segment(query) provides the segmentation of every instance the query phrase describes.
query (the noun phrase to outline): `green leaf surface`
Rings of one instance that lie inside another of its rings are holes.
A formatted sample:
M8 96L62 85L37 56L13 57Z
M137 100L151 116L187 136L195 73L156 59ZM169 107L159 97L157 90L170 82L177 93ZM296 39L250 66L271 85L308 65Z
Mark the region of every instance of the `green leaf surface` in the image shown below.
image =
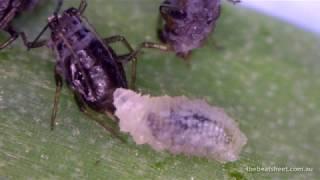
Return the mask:
M223 164L203 158L175 155L165 152L156 152L146 145L137 146L129 136L125 136L129 142L122 143L79 111L68 88L64 88L61 98L60 109L57 119L59 124L53 132L48 129L55 88L53 76L54 56L46 47L27 52L19 40L0 54L0 179L162 179L277 179L316 179L320 177L320 112L320 70L320 37L304 32L284 23L229 4L224 4L222 15L219 20L215 31L202 48L195 51L191 57L191 65L187 66L183 61L171 53L165 53L154 50L146 50L139 58L137 86L141 92L156 95L184 95L194 98L204 98L214 105L225 108L226 112L239 122L240 128L248 136L248 143L237 162ZM90 0L85 14L102 37L120 34L126 36L135 48L143 40L157 41L155 30L160 0ZM32 40L45 24L47 18L53 10L54 3L48 4L44 3L33 11L26 14L15 22L16 27L26 32ZM263 173L247 171L246 167L296 167L313 168L312 172ZM79 1L68 1L63 7L76 6ZM214 49L214 44L222 46L223 50ZM121 47L115 46L118 51L123 51Z

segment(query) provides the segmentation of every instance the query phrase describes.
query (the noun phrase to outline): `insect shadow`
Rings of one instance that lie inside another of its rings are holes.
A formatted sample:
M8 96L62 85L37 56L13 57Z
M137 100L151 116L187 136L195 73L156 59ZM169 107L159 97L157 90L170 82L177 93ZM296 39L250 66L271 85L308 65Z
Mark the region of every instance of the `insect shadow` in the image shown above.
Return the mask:
M159 7L160 14L158 20L158 25L157 30L158 36L162 43L149 42L145 42L141 43L133 54L135 56L144 48L148 48L157 49L163 51L170 51L175 52L177 56L181 57L185 60L187 60L191 53L191 51L202 46L203 42L207 39L209 35L214 29L217 21L220 16L221 12L221 0L165 0ZM227 0L233 4L241 2L239 0ZM215 47L219 48L218 46Z
M78 8L71 7L59 14L64 0L59 0L53 15L48 18L48 22L43 29L35 39L29 42L26 37L25 33L21 33L22 38L28 49L41 47L46 45L52 49L56 57L56 62L54 71L55 75L56 88L51 118L51 129L54 128L63 81L64 80L73 93L76 102L82 112L92 117L91 110L106 114L114 120L116 120L114 115L115 108L113 104L113 92L118 88L129 88L123 66L124 62L132 61L131 80L130 88L134 88L136 74L136 59L131 55L134 51L126 39L122 36L118 35L105 38L101 38L83 15L87 5L86 1L82 0ZM109 45L116 42L121 42L130 52L119 56ZM116 134L112 128L99 119L93 119L114 135ZM40 40L41 37L48 28L51 32L50 38L45 40Z
M10 37L2 43L0 43L0 50L5 48L7 47L16 40L19 36L19 34L15 28L11 24L14 18L15 18L23 12L31 9L37 4L38 0L1 0L0 3L0 30L4 31L8 33Z

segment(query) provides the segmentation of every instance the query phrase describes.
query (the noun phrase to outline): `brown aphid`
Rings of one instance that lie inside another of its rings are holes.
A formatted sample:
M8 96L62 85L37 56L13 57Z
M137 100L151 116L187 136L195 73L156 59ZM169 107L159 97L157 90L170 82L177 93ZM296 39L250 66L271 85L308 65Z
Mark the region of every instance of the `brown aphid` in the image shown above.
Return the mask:
M160 39L164 44L155 43L151 42L143 42L137 50L136 54L143 48L151 48L158 49L164 51L173 51L179 56L186 59L190 55L191 51L195 49L200 47L214 29L221 12L221 0L165 0L160 6L159 10L160 12L160 26L158 29L158 34ZM227 0L233 3L237 3L241 0Z

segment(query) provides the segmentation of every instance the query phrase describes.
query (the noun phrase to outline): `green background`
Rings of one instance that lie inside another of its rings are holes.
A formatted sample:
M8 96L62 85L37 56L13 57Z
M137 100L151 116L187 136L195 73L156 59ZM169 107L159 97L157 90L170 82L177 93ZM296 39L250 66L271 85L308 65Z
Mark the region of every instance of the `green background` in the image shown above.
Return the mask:
M53 76L54 57L48 48L42 48L26 52L20 40L0 53L0 179L61 179L207 179L316 179L320 177L320 135L319 130L320 126L320 97L319 93L320 83L320 38L268 17L225 3L222 14L213 33L202 48L194 51L190 67L172 53L164 53L154 50L145 50L139 59L137 87L141 92L156 95L184 95L195 98L204 98L214 105L225 108L226 112L238 122L242 131L248 136L248 143L237 162L223 164L203 158L189 157L181 155L174 156L166 152L156 152L146 145L138 146L126 135L127 143L122 143L113 137L79 111L68 88L64 88L61 98L60 109L57 119L59 124L54 131L49 131L49 122L55 87ZM102 37L120 34L126 36L135 48L143 40L157 41L155 29L160 0L91 0L85 14ZM33 39L45 24L47 16L51 14L54 4L43 4L33 11L26 14L15 22L16 27L27 32L29 38ZM269 173L247 172L246 167L306 167L313 168L312 172ZM78 5L78 1L69 1L63 6ZM223 50L214 49L214 43L222 46ZM115 49L119 52L126 51L116 44Z

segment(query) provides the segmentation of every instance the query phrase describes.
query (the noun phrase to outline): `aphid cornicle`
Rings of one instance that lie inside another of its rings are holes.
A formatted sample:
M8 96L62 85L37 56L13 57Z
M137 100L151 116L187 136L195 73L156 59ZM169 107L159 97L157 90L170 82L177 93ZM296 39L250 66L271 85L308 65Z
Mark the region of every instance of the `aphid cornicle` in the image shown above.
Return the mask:
M54 127L60 93L64 79L74 94L75 99L81 111L86 112L90 109L95 111L109 114L113 114L115 109L113 105L113 93L115 89L120 87L124 88L128 88L128 86L124 70L121 60L126 60L130 53L120 56L115 53L109 44L114 42L121 41L131 53L133 50L124 37L120 36L114 36L104 39L100 38L93 28L82 15L87 5L86 1L82 0L79 8L69 8L60 14L58 13L62 5L62 0L60 0L54 15L48 18L48 23L36 39L32 42L28 42L23 32L21 34L25 44L28 48L35 48L47 45L52 49L56 57L55 73L56 87L53 110L51 120L51 127ZM40 37L48 27L51 32L51 36L49 40L43 40L39 41ZM97 122L109 131L113 131L103 123Z
M18 38L19 34L12 26L11 24L12 20L22 12L28 10L32 8L37 4L38 0L0 0L0 29L3 31L7 32L10 36L7 40L0 44L0 49L2 49L8 46L9 45Z
M145 42L140 45L135 54L139 52L143 48L150 48L159 49L165 51L172 51L176 53L179 57L187 58L190 54L192 50L200 47L207 38L210 33L214 30L216 22L220 16L221 8L221 0L165 0L160 6L159 10L160 14L158 33L160 39L164 44L155 43L151 42ZM241 0L227 0L233 3L237 3Z

